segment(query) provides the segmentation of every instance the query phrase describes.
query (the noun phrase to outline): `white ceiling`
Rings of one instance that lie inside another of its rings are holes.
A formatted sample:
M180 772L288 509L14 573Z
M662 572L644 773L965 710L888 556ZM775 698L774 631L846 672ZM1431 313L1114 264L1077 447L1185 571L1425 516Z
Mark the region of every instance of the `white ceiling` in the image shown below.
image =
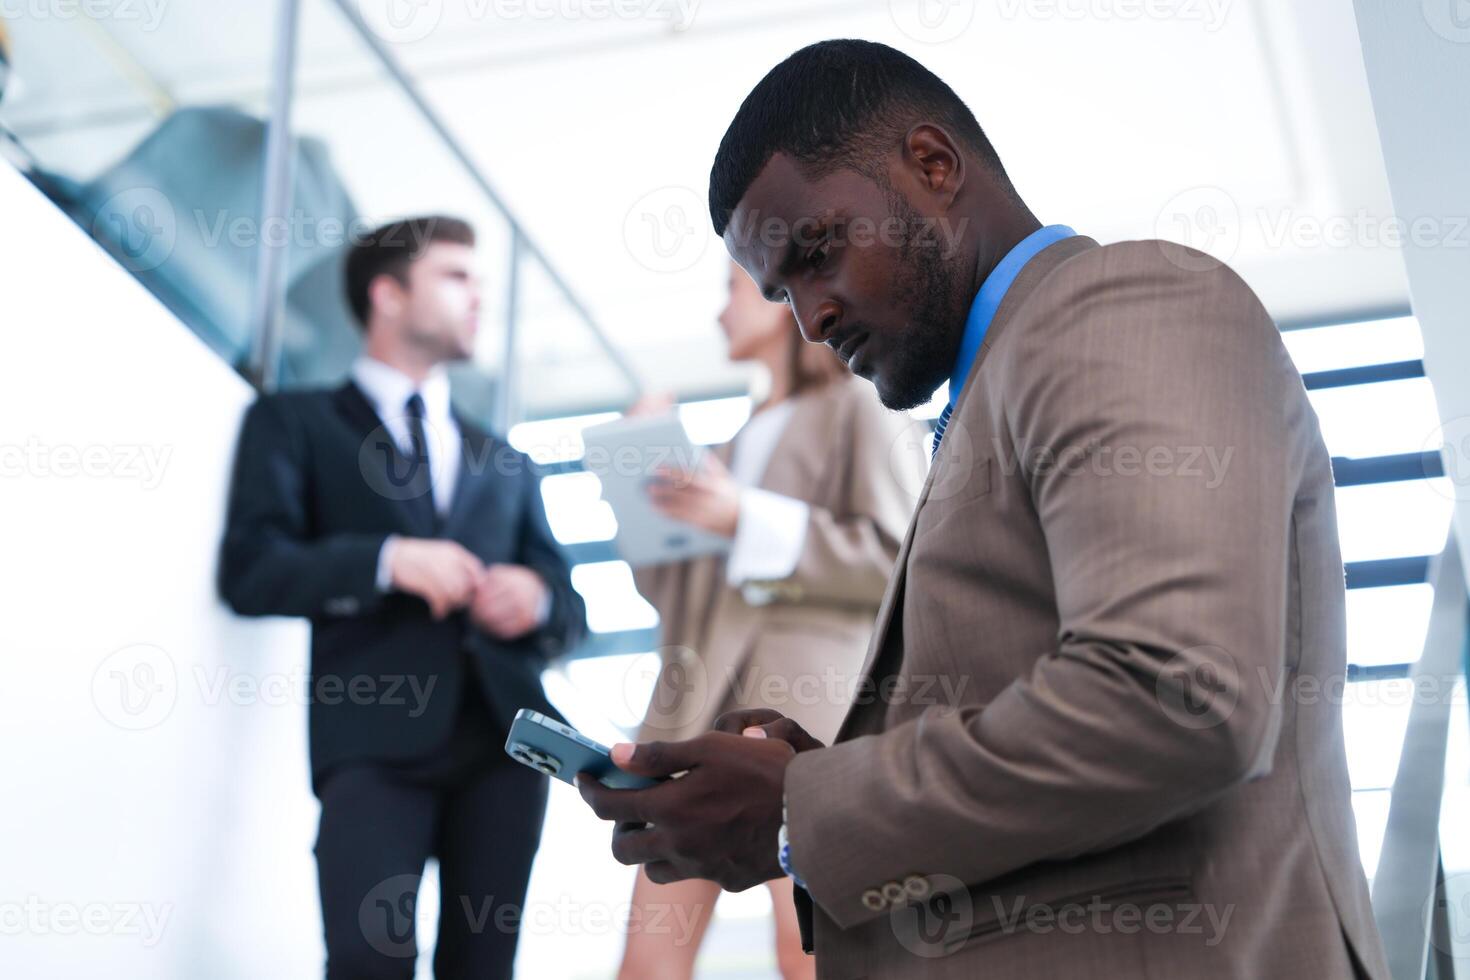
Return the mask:
M349 0L372 23L544 251L652 383L692 390L730 382L713 318L721 303L726 259L709 226L703 195L714 150L739 102L768 68L802 44L838 35L875 39L906 50L945 78L973 107L1026 199L1043 221L1066 223L1102 241L1165 236L1211 247L1239 269L1287 323L1404 307L1406 294L1400 255L1377 234L1392 213L1350 4L1334 0L994 0L355 0ZM449 206L494 224L484 200L371 61L327 0L306 0L298 128L327 140L361 209L372 216ZM153 32L105 24L171 97L182 103L233 98L262 107L271 37L264 11L219 2L174 4ZM17 25L17 72L23 86L11 109L17 128L55 121L56 88L101 104L119 100L118 87L23 58L25 25ZM532 336L531 344L563 345L570 325ZM687 232L670 255L655 251L654 228L670 246L677 228ZM503 278L503 253L493 249L487 276Z

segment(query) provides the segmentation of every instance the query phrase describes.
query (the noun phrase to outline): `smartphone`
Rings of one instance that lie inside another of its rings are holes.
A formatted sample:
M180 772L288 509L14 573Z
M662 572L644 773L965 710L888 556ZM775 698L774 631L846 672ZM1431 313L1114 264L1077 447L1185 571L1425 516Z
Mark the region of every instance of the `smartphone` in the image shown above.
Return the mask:
M570 727L529 709L521 709L515 716L504 747L511 757L525 765L570 784L577 773L588 773L610 788L637 789L654 785L662 780L632 774L618 768L610 758L609 749Z

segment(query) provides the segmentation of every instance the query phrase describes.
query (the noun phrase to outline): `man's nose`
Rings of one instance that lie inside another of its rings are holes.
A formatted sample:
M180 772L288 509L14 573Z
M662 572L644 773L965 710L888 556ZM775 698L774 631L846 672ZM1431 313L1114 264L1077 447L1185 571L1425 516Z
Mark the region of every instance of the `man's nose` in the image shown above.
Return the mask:
M841 308L837 303L829 299L820 301L816 306L805 311L797 311L796 316L799 329L806 341L816 343L826 342L835 332L840 322Z

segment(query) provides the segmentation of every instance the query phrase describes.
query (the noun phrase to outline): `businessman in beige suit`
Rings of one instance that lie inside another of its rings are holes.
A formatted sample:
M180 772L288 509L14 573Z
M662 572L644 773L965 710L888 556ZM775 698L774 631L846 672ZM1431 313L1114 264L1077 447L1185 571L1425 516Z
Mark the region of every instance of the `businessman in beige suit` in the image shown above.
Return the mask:
M694 740L617 746L613 758L632 771L681 777L635 793L581 781L584 798L616 826L612 852L658 881L707 876L736 891L782 872L796 878L822 978L901 977L1387 978L1358 858L1338 703L1322 691L1345 671L1344 585L1329 459L1300 380L1259 300L1229 269L1196 252L1161 242L1098 243L1039 223L1019 198L975 119L947 86L903 54L868 42L825 42L796 53L757 85L731 124L712 171L711 214L731 253L773 299L791 303L806 339L831 344L891 409L911 407L952 377L938 452L886 593L853 705L830 748L770 711L728 715ZM922 703L913 695L937 676L950 678L951 703Z

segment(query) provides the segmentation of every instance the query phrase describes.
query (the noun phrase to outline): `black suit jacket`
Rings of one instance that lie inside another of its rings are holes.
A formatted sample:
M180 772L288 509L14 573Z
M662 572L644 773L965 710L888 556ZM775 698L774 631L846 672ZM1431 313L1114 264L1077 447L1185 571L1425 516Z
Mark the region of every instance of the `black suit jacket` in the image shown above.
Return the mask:
M450 512L437 528L431 506L405 497L404 485L394 481L389 462L406 465L365 395L351 382L338 389L262 396L245 416L238 448L219 574L220 591L233 610L244 615L304 616L311 620L310 744L313 779L344 760L419 760L438 750L449 737L467 683L479 683L496 718L504 728L523 706L558 716L544 697L539 676L548 658L577 644L585 635L585 604L571 586L568 563L548 527L539 490L539 478L527 456L458 418L463 437L462 461ZM518 563L537 571L552 591L551 618L542 628L513 643L499 642L474 626L463 611L436 622L423 599L403 593L377 591L375 578L381 545L389 534L455 540L486 563Z

